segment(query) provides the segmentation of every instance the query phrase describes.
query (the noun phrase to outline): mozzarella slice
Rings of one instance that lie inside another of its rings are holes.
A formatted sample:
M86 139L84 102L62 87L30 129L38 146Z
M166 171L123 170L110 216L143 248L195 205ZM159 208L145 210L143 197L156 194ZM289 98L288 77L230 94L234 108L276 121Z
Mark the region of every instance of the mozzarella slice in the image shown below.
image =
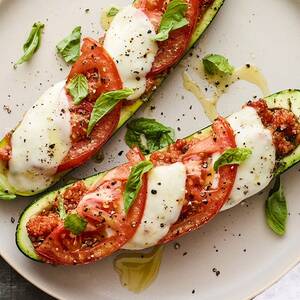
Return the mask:
M68 152L71 146L71 126L68 99L64 88L65 82L59 82L51 88L47 90L25 115L22 121L13 134L11 140L12 152L7 175L9 183L20 192L37 192L43 190L52 184L54 180L54 175L58 167Z
M273 176L273 170L275 166L275 147L272 142L272 135L270 131L263 126L260 118L254 108L250 107L245 107L240 111L232 115L227 119L234 131L237 147L242 147L250 148L252 152L251 156L238 167L235 182L228 202L223 206L222 210L228 209L236 205L245 199L259 192L269 184Z
M149 172L148 179L147 198L143 218L134 236L122 249L138 250L153 246L168 233L170 226L178 220L183 204L185 193L186 173L185 166L181 163L177 163L170 165L156 167Z
M130 100L136 99L139 97L146 91L146 76L151 70L158 48L157 44L154 40L155 30L149 19L144 12L131 6L128 6L119 12L114 18L109 29L106 34L104 42L104 47L113 59L115 62L121 78L122 79L124 88L131 88L134 90L134 94L127 98Z

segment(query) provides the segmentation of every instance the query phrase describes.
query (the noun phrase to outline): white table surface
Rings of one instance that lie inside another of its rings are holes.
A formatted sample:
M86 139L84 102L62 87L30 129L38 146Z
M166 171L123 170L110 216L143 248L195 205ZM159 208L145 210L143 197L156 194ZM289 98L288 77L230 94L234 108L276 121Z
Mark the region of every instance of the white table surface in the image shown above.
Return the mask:
M300 264L298 264L294 269L289 272L281 279L275 284L260 295L255 298L255 300L299 300L300 298Z

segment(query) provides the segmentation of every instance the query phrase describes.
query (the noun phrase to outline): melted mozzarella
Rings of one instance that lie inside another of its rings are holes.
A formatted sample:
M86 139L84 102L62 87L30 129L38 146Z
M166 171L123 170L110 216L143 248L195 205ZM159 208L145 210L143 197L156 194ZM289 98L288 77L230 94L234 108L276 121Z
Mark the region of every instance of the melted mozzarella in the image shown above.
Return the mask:
M122 79L124 88L131 88L134 90L134 94L127 98L130 100L136 99L139 97L145 92L146 86L146 76L151 70L158 48L157 44L154 40L155 30L149 19L141 10L137 9L132 6L128 6L119 12L115 17L109 29L106 34L104 42L104 47L113 59L115 62L121 78Z
M185 167L182 163L176 163L171 165L156 167L149 172L148 177L147 199L143 217L141 222L134 236L123 248L134 250L142 249L153 246L168 233L170 226L176 222L180 214L183 204L185 193L186 172Z
M225 210L230 208L236 205L243 200L259 192L269 184L272 178L275 165L275 148L272 142L272 135L270 131L264 127L259 117L254 108L246 107L240 111L232 115L227 119L234 131L237 147L246 147L251 149L252 153L250 157L240 165L238 166L237 173L234 185L229 199L222 209Z
M65 82L60 82L47 90L25 115L22 121L14 132L11 140L12 152L12 156L9 162L8 175L7 173L9 183L19 192L35 192L43 190L52 184L54 180L54 175L59 165L68 152L71 146L71 130L70 115L67 95L64 88Z

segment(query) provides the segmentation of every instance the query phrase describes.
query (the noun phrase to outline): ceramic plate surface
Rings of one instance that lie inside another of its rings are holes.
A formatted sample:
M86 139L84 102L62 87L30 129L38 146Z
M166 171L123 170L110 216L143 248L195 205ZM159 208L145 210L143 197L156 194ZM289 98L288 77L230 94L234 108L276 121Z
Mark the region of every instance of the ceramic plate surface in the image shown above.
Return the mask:
M283 177L290 214L288 220L287 233L284 238L278 238L266 227L263 207L267 191L226 212L220 214L211 222L200 230L192 233L180 240L181 248L175 251L173 242L166 248L159 276L152 286L138 296L122 288L112 265L113 257L91 265L74 267L54 267L33 262L22 255L17 249L14 238L16 223L11 223L11 217L18 219L20 213L30 200L19 200L9 203L0 202L0 253L17 271L37 286L55 297L63 299L144 299L200 299L204 300L223 299L238 300L250 298L272 283L299 261L300 241L299 237L300 219L300 175L298 166L287 172ZM68 68L55 53L55 45L77 25L82 25L83 34L97 38L101 35L100 20L101 9L113 3L109 0L71 0L53 0L49 1L31 0L1 0L0 5L0 37L1 41L0 72L0 102L1 136L16 125L26 111L43 91L66 76ZM226 0L223 8L194 51L193 56L186 59L184 64L192 69L197 54L201 56L211 52L226 55L235 66L252 63L260 67L268 80L270 91L274 92L289 88L300 88L300 33L300 2L295 0ZM155 118L177 129L177 137L183 137L209 124L200 105L193 95L183 90L182 79L183 65L179 65L152 100L137 114ZM116 165L125 160L125 155L118 156L119 150L126 150L123 140L125 130L120 130L105 147L105 161L99 164L92 162L72 173L73 177L79 178ZM255 95L260 96L260 91L254 86L241 82L233 86L221 100L218 111L225 116L237 110L240 106ZM12 65L20 55L23 42L32 24L39 20L45 23L42 45L31 61L14 70ZM124 6L130 2L123 0L114 0L114 4ZM13 111L9 114L1 108L7 104ZM220 271L219 277L213 271L213 267Z

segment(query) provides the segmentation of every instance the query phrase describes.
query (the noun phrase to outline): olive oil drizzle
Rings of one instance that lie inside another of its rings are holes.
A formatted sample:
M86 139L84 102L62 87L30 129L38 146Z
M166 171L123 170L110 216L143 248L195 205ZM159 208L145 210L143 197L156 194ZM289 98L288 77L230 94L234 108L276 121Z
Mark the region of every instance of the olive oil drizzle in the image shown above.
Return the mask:
M156 278L158 274L162 258L164 247L160 246L155 248L148 253L127 253L118 255L114 261L114 268L119 275L122 286L135 293L139 293L149 287Z
M187 71L184 71L183 76L183 84L186 90L191 91L200 102L207 117L212 121L218 116L217 105L221 97L227 90L231 85L238 81L243 80L255 85L261 90L263 96L267 96L269 93L268 85L266 79L258 68L249 64L235 70L232 75L209 75L205 73L202 61L198 64L197 70L199 75L201 79L206 81L215 88L212 98L207 97L205 93L201 87L193 80Z
M108 7L102 11L100 19L100 23L103 30L106 31L109 29L112 22L114 18L114 16L109 16L108 13L112 7L113 6L110 6ZM114 5L113 7L115 7Z
M218 101L218 98L216 94L211 98L207 98L205 94L198 84L194 81L192 79L189 74L185 71L184 70L183 76L183 80L184 88L189 91L192 92L199 101L201 104L207 117L211 120L212 120L216 119L218 115L216 106Z

